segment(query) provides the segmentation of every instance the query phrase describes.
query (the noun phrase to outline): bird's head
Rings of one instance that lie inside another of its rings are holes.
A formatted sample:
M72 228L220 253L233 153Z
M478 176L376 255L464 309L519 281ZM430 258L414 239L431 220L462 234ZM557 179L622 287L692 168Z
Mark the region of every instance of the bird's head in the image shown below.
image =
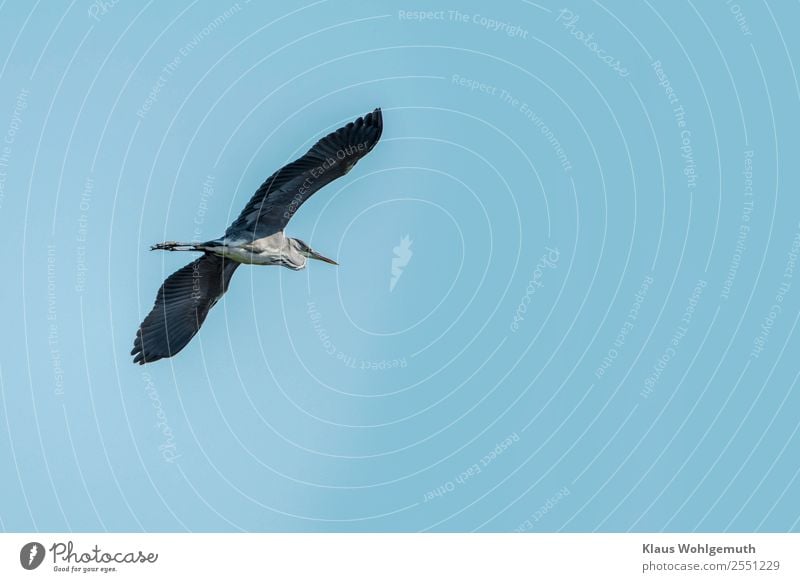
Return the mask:
M308 258L322 261L334 265L338 265L338 263L331 259L322 255L311 248L308 244L301 240L295 238L290 240L300 254Z

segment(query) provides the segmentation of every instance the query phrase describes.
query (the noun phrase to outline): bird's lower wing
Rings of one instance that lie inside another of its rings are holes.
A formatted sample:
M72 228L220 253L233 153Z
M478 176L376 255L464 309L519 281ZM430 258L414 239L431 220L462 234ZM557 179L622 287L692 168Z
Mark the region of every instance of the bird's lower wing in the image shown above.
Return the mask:
M169 276L159 289L154 306L139 327L131 353L135 363L144 364L175 355L184 347L198 331L211 308L225 292L238 263L210 254L206 254Z
M380 138L383 126L381 109L376 109L320 139L305 155L277 171L260 186L239 216L226 231L225 237L254 240L282 231L291 217L308 198L325 185L347 173L355 163L372 150Z

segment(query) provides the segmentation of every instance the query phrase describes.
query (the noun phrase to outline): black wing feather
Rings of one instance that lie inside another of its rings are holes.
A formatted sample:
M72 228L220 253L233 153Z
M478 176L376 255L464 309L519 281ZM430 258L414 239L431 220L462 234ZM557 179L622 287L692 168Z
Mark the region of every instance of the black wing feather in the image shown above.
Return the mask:
M210 309L226 291L233 274L239 263L208 253L185 266L168 277L159 289L154 306L142 323L137 333L131 355L135 356L134 363L144 364L175 355L186 346L202 325Z
M319 140L305 155L280 169L267 179L254 194L239 216L226 231L225 238L241 237L252 240L267 236L283 230L291 217L304 202L319 189L348 172L354 164L373 149L382 134L382 113L378 108Z

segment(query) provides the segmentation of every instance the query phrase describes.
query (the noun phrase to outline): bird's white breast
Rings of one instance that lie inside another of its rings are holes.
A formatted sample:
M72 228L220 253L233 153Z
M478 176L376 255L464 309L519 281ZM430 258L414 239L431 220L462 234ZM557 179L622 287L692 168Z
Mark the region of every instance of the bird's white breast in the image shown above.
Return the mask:
M269 265L280 264L280 258L286 251L287 240L283 233L276 233L267 237L250 241L244 239L240 240L228 239L223 240L224 245L207 249L216 254L240 263L260 265Z

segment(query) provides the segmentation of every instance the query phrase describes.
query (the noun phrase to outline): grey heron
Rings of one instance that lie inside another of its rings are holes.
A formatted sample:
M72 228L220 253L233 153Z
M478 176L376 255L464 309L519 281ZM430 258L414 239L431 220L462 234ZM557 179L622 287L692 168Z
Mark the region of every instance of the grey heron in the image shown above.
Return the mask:
M227 290L232 276L240 264L283 266L293 270L304 269L309 258L336 265L335 261L320 254L303 241L284 235L284 229L293 215L307 199L324 186L347 173L357 162L374 148L382 133L382 114L378 108L320 139L306 154L278 170L259 187L241 213L220 238L200 243L163 242L152 246L150 250L185 251L203 252L201 256L168 277L158 291L154 305L139 327L131 353L135 363L142 364L173 356L186 346L202 325L209 311Z

